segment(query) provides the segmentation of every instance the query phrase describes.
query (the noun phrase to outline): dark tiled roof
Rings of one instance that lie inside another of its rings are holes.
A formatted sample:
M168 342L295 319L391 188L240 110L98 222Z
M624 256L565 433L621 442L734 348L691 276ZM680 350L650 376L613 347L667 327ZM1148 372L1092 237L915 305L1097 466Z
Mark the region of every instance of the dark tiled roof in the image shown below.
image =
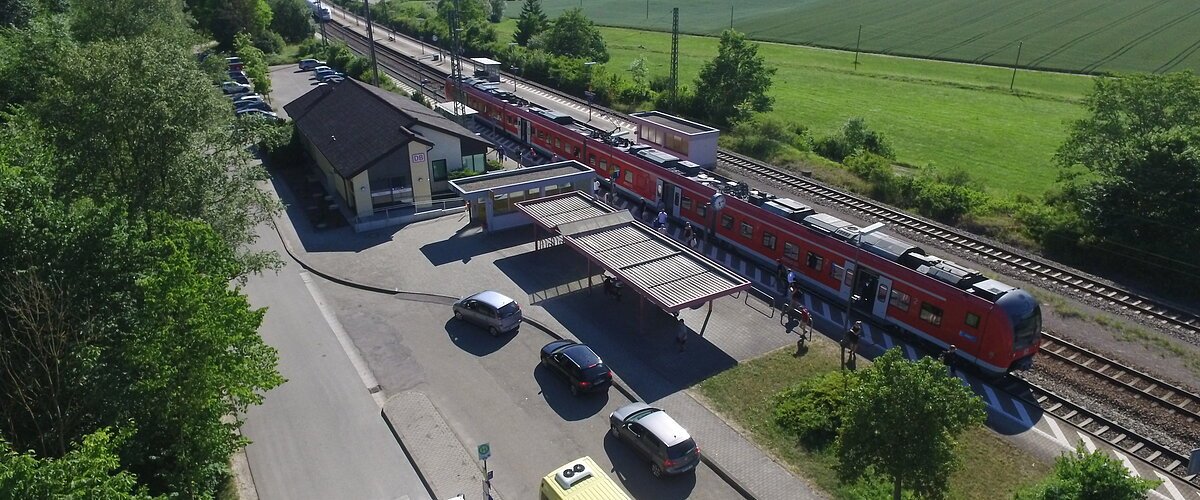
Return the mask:
M459 137L464 141L472 141L488 144L473 133L410 99L351 79L338 84L319 86L286 105L285 109L301 133L323 154L342 177L349 178L361 173L381 158L412 141L433 144L421 135L418 127L428 127Z

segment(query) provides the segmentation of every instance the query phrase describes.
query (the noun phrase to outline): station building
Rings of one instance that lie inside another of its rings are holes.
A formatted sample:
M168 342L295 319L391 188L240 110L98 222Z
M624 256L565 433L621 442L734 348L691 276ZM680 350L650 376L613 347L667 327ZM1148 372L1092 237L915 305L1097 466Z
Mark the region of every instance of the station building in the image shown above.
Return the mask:
M667 151L674 155L708 169L714 168L717 160L719 129L657 111L644 111L630 114L630 121L637 126L637 142Z

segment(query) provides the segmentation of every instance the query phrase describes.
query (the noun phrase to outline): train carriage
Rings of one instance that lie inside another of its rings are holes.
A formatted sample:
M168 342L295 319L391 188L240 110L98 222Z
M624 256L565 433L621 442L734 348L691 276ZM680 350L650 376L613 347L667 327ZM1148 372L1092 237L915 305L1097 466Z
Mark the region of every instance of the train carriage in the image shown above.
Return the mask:
M495 128L548 155L577 160L591 167L616 190L649 204L666 208L673 217L688 221L705 234L711 232L731 248L772 268L777 260L798 271L808 287L848 305L858 313L942 347L955 344L960 355L987 373L998 374L1029 367L1040 344L1041 310L1031 294L954 263L927 254L924 250L884 233L859 234L859 227L828 214L823 214L792 200L771 200L730 189L738 184L669 154L576 121L572 117L525 101L492 83L468 78L462 84L467 105L475 109ZM707 205L714 193L727 191L738 196L727 196L728 204L717 214ZM446 80L448 95L453 95L454 81Z

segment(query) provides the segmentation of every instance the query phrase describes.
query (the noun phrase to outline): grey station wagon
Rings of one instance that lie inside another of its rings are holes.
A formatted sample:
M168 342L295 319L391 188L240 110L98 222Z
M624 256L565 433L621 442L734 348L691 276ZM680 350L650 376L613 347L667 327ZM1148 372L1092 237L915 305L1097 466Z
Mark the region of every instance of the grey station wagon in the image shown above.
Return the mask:
M453 305L454 316L456 319L468 321L486 328L493 337L498 336L502 333L515 332L518 328L522 320L522 314L519 306L513 299L494 291L483 291L460 300Z
M610 415L610 431L613 436L630 444L634 450L650 461L650 471L656 477L678 474L694 470L700 460L700 449L687 431L661 409L639 402L620 407Z

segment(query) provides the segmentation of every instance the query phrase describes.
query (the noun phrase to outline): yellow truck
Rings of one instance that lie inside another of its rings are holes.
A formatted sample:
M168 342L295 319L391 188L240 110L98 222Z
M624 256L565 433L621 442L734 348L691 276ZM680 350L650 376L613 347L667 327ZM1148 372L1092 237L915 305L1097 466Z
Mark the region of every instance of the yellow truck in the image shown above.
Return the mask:
M545 500L632 500L630 496L613 480L602 469L591 457L585 456L559 467L544 477L540 487L540 499Z

